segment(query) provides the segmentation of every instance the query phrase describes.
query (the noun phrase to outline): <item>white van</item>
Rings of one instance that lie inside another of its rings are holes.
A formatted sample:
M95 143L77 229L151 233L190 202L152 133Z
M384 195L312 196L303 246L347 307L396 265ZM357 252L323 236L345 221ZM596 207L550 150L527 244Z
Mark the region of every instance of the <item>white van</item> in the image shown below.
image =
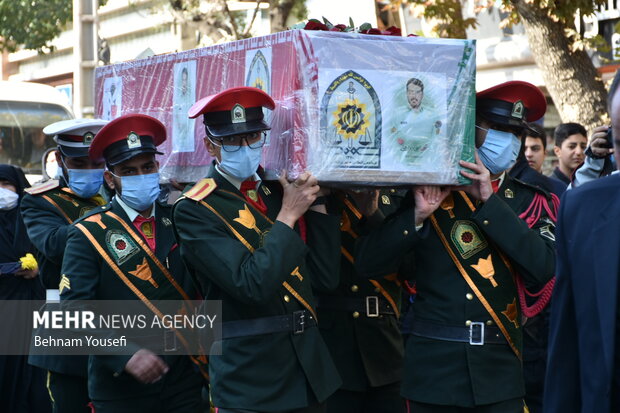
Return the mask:
M21 166L26 174L35 174L40 175L42 171L42 157L48 149L56 146L53 140L42 133L44 127L54 122L74 118L73 112L67 104L65 95L51 86L42 84L24 82L0 81L0 163Z

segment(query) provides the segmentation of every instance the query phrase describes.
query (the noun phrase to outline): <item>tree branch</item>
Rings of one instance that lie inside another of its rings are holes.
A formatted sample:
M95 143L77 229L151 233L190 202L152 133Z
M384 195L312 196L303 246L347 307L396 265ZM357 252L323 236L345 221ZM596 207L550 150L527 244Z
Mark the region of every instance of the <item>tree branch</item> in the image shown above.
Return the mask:
M247 24L245 29L243 35L244 38L249 36L250 32L258 13L260 9L260 5L262 0L257 0L253 15L251 21Z
M226 0L222 0L221 2L222 2L224 6L224 10L230 21L232 32L233 35L235 39L239 39L239 35L237 25L233 16L229 8Z

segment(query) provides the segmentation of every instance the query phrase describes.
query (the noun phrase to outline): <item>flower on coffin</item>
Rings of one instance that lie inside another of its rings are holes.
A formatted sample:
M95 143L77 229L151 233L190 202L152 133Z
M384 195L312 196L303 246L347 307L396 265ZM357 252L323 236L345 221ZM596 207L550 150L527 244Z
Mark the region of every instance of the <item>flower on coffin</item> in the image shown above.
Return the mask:
M291 27L293 29L313 30L324 31L347 32L375 35L379 35L402 36L402 32L400 28L392 26L384 30L377 28L373 28L370 23L364 23L358 27L355 26L351 18L349 18L349 25L339 24L334 25L323 16L323 22L317 19L310 19L306 22L299 23Z

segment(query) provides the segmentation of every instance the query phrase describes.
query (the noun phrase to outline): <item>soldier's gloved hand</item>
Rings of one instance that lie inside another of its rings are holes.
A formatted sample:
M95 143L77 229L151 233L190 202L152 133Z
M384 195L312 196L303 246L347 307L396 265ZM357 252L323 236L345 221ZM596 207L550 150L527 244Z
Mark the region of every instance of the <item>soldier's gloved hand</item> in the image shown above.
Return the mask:
M304 172L293 182L288 182L286 171L283 171L279 179L283 189L283 195L282 206L276 219L293 228L296 222L308 209L316 199L320 188L317 179L309 172Z
M417 186L413 189L415 201L415 226L421 225L426 218L427 218L440 206L442 202L450 192L450 187L442 187L430 185L425 185L421 186Z
M160 380L169 370L168 366L159 356L148 350L144 349L140 349L132 356L125 366L124 370L140 382L146 384L154 383Z
M484 202L486 202L493 193L490 174L489 170L485 167L476 150L475 155L476 164L460 160L460 165L471 170L472 172L462 170L461 173L463 176L472 180L471 185L460 187L461 189L469 194L477 200Z

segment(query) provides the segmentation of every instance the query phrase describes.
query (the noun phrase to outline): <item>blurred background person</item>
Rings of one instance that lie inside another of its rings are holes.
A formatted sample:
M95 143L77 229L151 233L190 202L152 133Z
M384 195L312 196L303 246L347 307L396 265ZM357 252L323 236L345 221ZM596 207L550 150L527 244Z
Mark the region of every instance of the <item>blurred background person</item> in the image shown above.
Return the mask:
M546 154L546 141L547 137L546 133L541 125L534 123L530 123L529 126L532 130L526 130L526 134L524 142L524 156L529 166L537 172L541 174Z
M554 135L555 144L554 152L558 159L558 165L552 173L551 178L563 183L565 187L569 185L572 176L574 172L584 161L587 144L587 133L585 128L581 125L577 123L562 123L555 128Z

